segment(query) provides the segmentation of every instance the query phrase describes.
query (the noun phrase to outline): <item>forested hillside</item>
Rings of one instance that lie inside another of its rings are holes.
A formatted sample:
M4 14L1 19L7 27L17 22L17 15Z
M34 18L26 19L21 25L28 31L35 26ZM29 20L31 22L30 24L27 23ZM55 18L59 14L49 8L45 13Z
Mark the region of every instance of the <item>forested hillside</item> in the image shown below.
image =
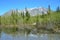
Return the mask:
M46 29L46 28L49 29L53 30L54 31L60 30L60 8L58 6L56 10L57 11L52 11L50 7L49 5L48 8L47 14L44 14L44 12L42 12L42 15L39 15L37 12L37 15L33 16L32 17L26 8L25 12L26 11L25 15L24 12L21 12L19 15L18 12L12 11L11 16L0 16L0 25L4 27L14 27L12 26L16 27L14 26L19 27L26 26L30 27L31 26L33 26L38 29L42 28L43 30L43 28ZM28 26L28 25L29 25L29 26Z

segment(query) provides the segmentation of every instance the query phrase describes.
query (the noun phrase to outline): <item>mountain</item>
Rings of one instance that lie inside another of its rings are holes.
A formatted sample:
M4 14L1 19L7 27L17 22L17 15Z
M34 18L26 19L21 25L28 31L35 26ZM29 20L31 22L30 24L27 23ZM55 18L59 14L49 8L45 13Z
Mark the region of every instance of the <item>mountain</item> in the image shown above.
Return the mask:
M44 14L47 14L47 8L39 7L35 7L37 8L27 8L27 9L31 16L33 16L38 15L36 14L42 15L42 12L44 12ZM25 13L26 12L25 9L21 10L14 9L10 10L3 15L11 15L12 11L20 13L23 12Z

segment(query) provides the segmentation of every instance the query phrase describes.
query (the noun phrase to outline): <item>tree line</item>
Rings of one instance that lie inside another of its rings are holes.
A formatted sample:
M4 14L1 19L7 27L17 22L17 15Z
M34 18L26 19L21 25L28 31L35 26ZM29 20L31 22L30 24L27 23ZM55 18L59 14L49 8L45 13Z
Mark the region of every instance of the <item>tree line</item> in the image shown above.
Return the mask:
M0 16L0 25L4 24L3 25L16 24L14 25L19 24L19 20L20 22L20 23L24 21L24 23L29 23L29 21L31 18L31 16L26 7L25 10L27 12L23 13L25 12L20 12L22 13L18 14L18 10L15 11L17 12L13 11L12 10L11 16L6 15L8 16ZM50 7L50 5L48 5L48 8L47 15L49 15L53 12L52 11ZM60 13L60 10L59 5L56 10L57 11L53 11L56 13ZM46 16L43 11L41 16L40 14L41 19L42 18L44 18ZM40 16L37 16L36 19L37 22L39 19L38 17ZM38 14L38 13L37 12L37 14Z

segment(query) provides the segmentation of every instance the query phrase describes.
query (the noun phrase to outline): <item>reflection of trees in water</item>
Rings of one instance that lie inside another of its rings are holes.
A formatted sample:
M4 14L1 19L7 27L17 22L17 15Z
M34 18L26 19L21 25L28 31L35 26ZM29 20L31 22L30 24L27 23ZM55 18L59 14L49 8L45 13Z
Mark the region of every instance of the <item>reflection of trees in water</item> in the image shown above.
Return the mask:
M2 29L3 31L4 32L8 34L13 34L17 33L16 28L4 28Z
M25 28L24 29L26 40L28 40L28 35L30 34L31 30L32 29Z
M0 37L1 39L1 34L2 30L0 27Z

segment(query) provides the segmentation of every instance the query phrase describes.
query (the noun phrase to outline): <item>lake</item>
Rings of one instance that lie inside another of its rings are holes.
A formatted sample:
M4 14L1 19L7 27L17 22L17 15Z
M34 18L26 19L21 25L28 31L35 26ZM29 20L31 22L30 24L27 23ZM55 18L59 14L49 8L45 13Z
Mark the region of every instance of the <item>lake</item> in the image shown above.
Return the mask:
M15 28L0 28L0 40L60 40L60 34L54 33L56 34L51 33L47 34L49 33L34 33L36 32L30 33L30 31L26 29L27 30L18 30Z
M7 33L2 31L1 33L0 31L0 40L60 40L60 34L28 34L27 36L27 34L16 32L18 33Z

